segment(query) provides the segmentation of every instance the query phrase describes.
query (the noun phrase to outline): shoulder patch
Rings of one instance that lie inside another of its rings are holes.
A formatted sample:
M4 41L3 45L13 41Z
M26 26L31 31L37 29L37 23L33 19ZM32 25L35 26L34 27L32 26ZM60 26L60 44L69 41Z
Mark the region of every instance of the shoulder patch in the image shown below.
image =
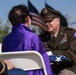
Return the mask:
M74 37L76 37L76 30L74 33Z

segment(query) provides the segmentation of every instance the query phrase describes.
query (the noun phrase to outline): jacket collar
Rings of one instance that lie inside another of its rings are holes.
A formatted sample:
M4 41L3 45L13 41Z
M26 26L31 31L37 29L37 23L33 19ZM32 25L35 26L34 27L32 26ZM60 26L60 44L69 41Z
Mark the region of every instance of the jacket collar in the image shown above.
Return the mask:
M58 47L57 46L63 38L65 33L65 29L64 31L65 27L60 26L60 27L57 37L54 48Z
M20 30L24 28L25 29L28 31L32 32L31 29L24 24L20 24L13 26L12 31Z

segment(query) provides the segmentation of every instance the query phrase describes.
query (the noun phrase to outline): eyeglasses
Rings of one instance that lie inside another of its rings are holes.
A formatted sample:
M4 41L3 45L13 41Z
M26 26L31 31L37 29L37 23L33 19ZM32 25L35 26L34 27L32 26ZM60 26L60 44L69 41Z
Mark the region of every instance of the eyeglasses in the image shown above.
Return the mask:
M52 18L48 18L44 19L45 24L46 23L50 23L56 18L54 17L50 17Z
M57 18L55 18L48 20L44 21L46 25L47 22L49 24L54 21L55 22Z

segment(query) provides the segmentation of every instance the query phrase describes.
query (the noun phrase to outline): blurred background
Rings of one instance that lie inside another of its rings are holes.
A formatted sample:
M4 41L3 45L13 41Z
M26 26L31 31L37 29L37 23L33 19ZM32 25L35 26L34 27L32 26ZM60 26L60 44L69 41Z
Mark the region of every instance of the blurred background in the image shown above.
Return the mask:
M71 27L76 29L76 0L0 0L0 43L1 43L3 38L8 34L11 32L11 27L12 29L11 24L8 19L8 14L11 8L16 5L20 4L24 4L27 5L28 8L30 12L30 14L34 16L34 18L32 22L31 30L37 34L39 35L43 30L44 32L44 24L42 18L40 16L40 14L39 14L42 9L42 8L47 7L49 7L51 9L55 10L55 9L61 12L62 14L61 19L60 17L61 24L62 26L66 26Z

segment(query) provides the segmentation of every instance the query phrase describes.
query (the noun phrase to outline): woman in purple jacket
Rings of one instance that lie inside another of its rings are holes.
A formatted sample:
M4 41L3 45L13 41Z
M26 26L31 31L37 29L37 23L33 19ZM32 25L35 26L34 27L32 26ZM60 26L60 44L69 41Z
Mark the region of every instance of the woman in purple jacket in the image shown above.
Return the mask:
M24 51L35 50L40 53L43 57L46 67L46 68L48 75L52 75L52 71L50 67L50 64L48 56L45 49L44 48L40 38L29 29L31 28L29 28L31 24L32 17L29 13L28 9L27 8L25 5L16 5L18 6L14 6L10 11L8 17L13 27L12 28L12 32L4 38L2 46L2 52L6 52L19 51ZM34 71L28 71L28 74L31 75L44 75L42 70L38 70Z

